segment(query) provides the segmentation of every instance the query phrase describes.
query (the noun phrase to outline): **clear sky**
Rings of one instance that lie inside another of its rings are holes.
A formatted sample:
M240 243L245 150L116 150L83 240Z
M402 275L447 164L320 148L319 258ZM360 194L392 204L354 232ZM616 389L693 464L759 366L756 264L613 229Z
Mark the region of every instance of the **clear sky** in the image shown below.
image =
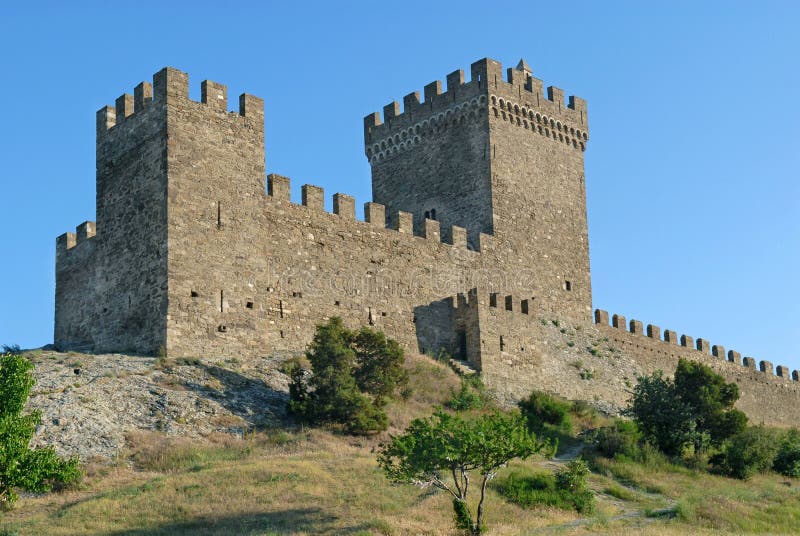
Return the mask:
M0 17L0 194L4 218L0 272L0 343L33 347L52 342L55 237L95 217L94 150L95 111L168 64L190 73L191 96L198 99L203 78L227 84L232 105L243 91L265 98L267 170L293 177L293 194L299 199L299 184L310 183L355 195L359 206L370 199L369 167L363 154L362 117L434 80L487 56L513 67L524 56L538 78L588 100L591 139L585 152L594 306L730 347L747 355L800 369L800 181L800 3L795 1L545 2L262 2L140 2L7 2Z

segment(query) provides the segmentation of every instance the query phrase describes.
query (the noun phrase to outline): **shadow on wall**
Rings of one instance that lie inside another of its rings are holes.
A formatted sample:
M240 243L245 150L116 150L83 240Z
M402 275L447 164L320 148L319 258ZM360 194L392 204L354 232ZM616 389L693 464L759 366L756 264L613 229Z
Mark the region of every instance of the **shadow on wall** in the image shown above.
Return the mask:
M446 298L421 306L414 307L414 318L418 348L420 353L436 354L443 349L453 355L457 354L456 336L454 328L454 310L452 298Z

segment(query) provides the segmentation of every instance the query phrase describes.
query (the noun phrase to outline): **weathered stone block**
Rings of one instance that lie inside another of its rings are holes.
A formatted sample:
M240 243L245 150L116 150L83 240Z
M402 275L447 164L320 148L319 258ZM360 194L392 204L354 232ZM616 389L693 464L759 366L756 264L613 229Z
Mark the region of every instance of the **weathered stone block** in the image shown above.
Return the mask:
M747 356L743 358L743 366L750 369L756 370L756 360L752 357Z
M742 361L741 354L738 352L733 350L729 350L727 356L727 360L732 363L734 363L738 365L742 365Z
M302 198L302 204L312 210L323 211L324 209L324 191L321 187L305 184L301 186Z
M333 209L334 213L345 219L354 220L355 218L355 199L347 194L337 193L333 197Z
M609 325L609 312L599 309L595 309L595 323L600 325L607 326Z
M705 354L709 354L710 346L710 342L702 338L698 338L696 342L696 347L697 351L699 351Z
M761 360L759 364L759 370L766 373L770 375L774 375L774 370L773 365L770 361L762 360Z
M719 345L713 345L712 348L712 355L721 359L725 359L726 355L725 349L723 346Z
M277 201L281 201L290 202L290 179L286 177L275 174L271 174L267 176L268 184L268 195Z
M685 335L681 335L680 340L680 345L687 348L694 349L694 341L693 337L683 334Z
M364 206L365 220L373 226L385 228L386 224L386 217L385 208L382 204L371 202L367 202Z
M647 327L647 335L649 338L658 339L660 340L661 336L661 332L660 327L656 326L657 325L648 324Z
M672 344L678 344L678 334L674 331L668 329L664 331L664 341L669 343Z
M633 319L630 322L630 333L640 335L644 334L643 322Z
M612 318L612 324L614 328L625 330L626 328L626 320L625 316L614 314Z

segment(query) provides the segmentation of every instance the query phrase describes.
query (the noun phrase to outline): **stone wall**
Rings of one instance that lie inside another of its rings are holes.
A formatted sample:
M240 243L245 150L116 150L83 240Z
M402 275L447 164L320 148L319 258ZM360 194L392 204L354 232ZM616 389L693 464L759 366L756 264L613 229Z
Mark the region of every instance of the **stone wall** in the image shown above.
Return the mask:
M97 154L97 227L89 221L57 239L55 343L60 347L182 356L233 357L304 351L318 324L338 315L351 327L374 325L412 350L435 353L442 348L473 363L500 399L512 403L537 388L616 411L625 404L638 375L662 368L671 373L680 356L706 361L742 387L740 407L754 419L777 425L795 422L799 386L782 366L779 378L722 361L723 348L687 338L649 326L634 322L630 332L608 326L608 315L600 311L596 327L590 320L591 297L583 165L588 129L585 102L551 87L544 97L541 84L523 62L503 80L500 63L484 59L472 65L470 83L459 70L448 76L446 93L438 82L426 86L424 103L415 93L405 97L403 114L395 102L365 120L366 153L372 164L376 202L365 203L365 222L355 219L355 199L339 192L333 196L334 213L325 212L323 189L304 184L299 202L291 200L289 178L265 174L263 101L250 95L240 95L238 111L228 112L227 89L219 83L203 81L200 102L189 99L189 76L170 67L155 74L153 86L143 83L98 113Z

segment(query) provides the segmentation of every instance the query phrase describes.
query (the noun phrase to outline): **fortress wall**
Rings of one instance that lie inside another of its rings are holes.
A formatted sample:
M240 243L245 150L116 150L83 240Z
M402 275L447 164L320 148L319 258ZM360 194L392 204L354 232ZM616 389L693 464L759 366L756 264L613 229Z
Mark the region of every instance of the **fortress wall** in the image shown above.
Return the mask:
M152 85L144 81L136 87L133 95L125 94L116 99L115 107L105 106L97 112L97 130L96 235L91 240L93 252L90 256L82 250L79 237L78 245L57 256L56 270L57 294L54 342L59 349L92 348L96 351L120 351L155 354L164 343L167 274L166 265L167 230L166 223L166 142L165 107L168 82L163 71L154 76L155 98Z
M684 358L704 363L731 382L737 383L741 396L736 406L747 414L753 422L783 426L795 426L799 423L796 408L800 393L800 383L788 377L788 367L780 367L784 377L776 376L771 363L767 361L758 361L753 358L744 358L752 364L743 366L739 353L732 350L726 353L722 345L711 345L705 340L699 337L692 346L693 338L688 336L678 337L675 331L666 330L662 339L660 327L649 324L644 334L638 332L641 322L632 319L629 325L638 333L632 333L630 329L626 329L624 321L617 314L617 327L608 324L608 313L598 310L596 314L596 326L613 345L636 361L642 373L647 374L661 368L668 376L673 373L679 359Z
M95 227L94 222L85 222L76 228L76 233L65 233L56 238L56 284L55 291L56 319L54 331L54 339L61 347L73 349L91 348L93 341L93 329L91 315L85 313L94 309L97 257L97 239L94 235Z
M460 228L454 233L462 237L459 245L444 244L435 230L438 222L428 222L429 237L415 236L409 226L389 229L380 221L357 221L349 211L342 215L325 212L317 200L307 206L289 201L288 178L270 175L270 189L274 194L265 196L253 207L232 213L223 229L215 233L215 240L198 244L195 234L173 235L173 253L183 252L182 276L171 281L170 355L218 354L222 355L265 354L275 351L302 351L313 336L315 325L336 314L352 327L371 325L400 340L406 348L434 351L453 347L453 296L478 278L493 279L494 274L482 272L484 257L494 255L486 245L492 238L483 234L483 252L468 250ZM379 205L372 203L369 212L380 214Z

